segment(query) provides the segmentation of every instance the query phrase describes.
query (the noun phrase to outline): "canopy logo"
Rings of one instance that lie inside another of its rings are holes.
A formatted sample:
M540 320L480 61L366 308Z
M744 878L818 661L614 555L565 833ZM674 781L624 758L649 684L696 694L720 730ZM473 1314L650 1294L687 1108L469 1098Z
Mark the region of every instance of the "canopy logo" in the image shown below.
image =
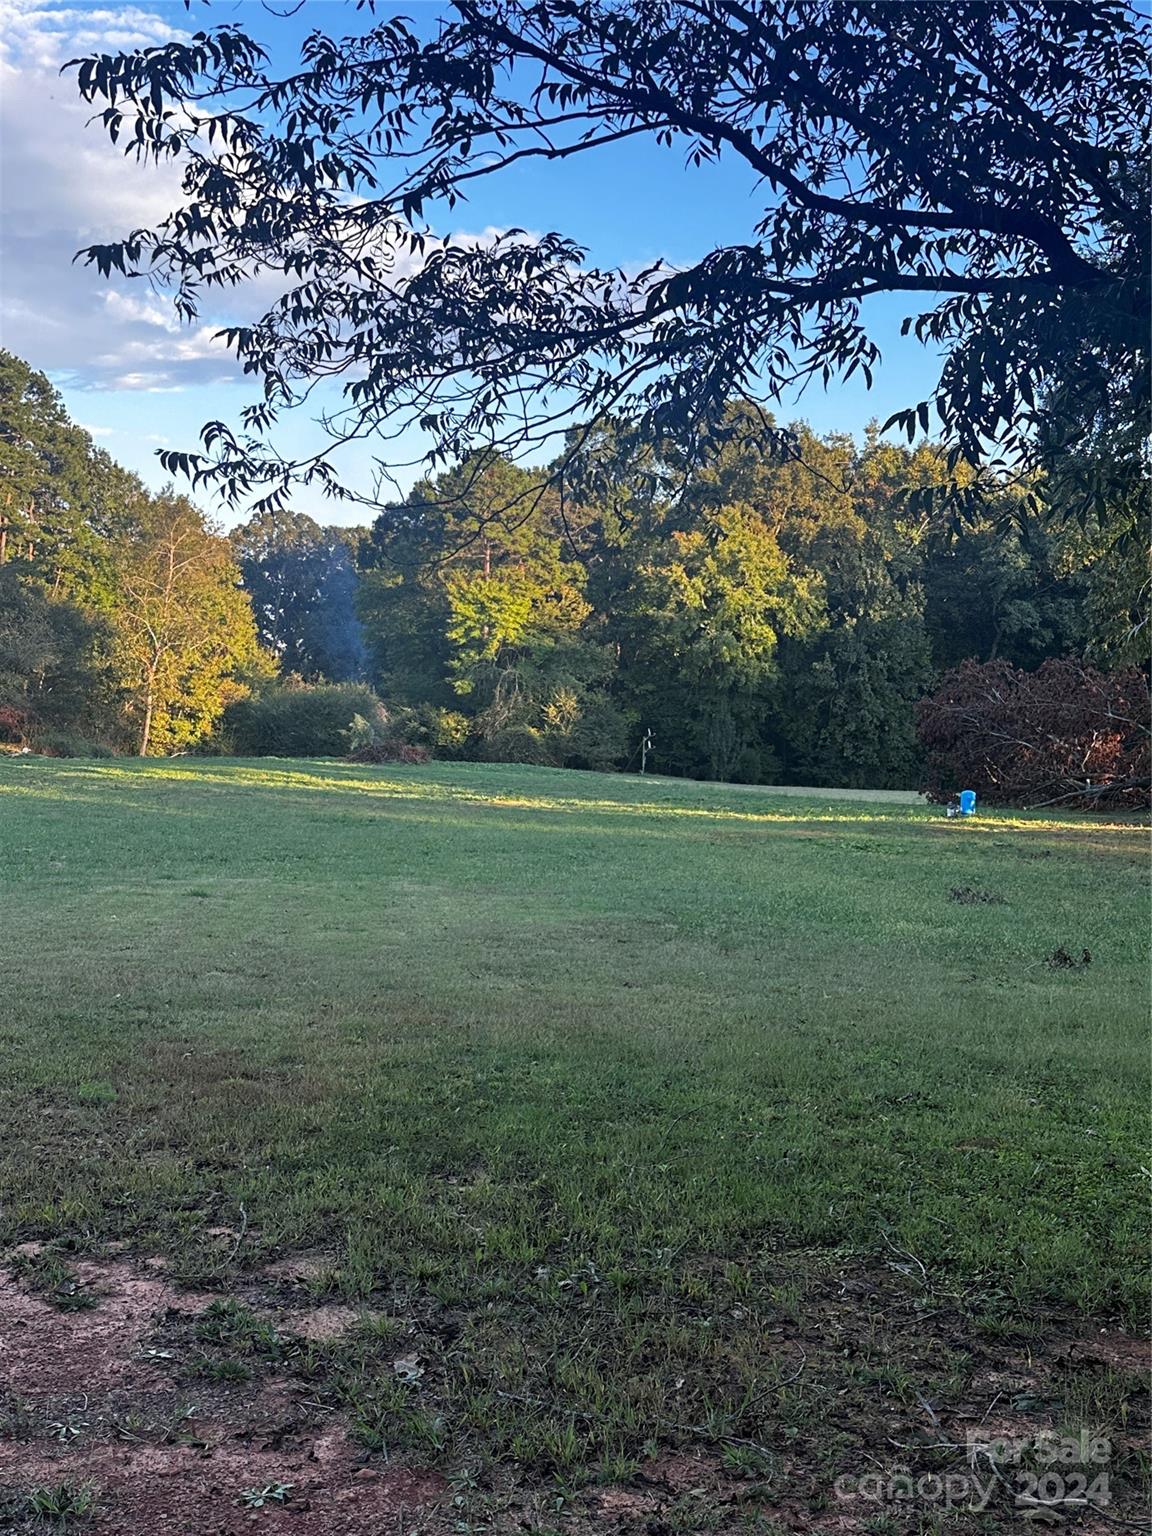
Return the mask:
M1009 1495L1020 1508L1105 1507L1110 1501L1108 1465L1111 1457L1111 1441L1083 1430L1075 1437L1046 1434L1023 1437L991 1437L969 1430L964 1442L938 1448L965 1452L966 1466L948 1472L916 1474L906 1464L861 1475L843 1475L834 1482L835 1495L842 1500L864 1499L877 1503L922 1503L983 1512L997 1495Z

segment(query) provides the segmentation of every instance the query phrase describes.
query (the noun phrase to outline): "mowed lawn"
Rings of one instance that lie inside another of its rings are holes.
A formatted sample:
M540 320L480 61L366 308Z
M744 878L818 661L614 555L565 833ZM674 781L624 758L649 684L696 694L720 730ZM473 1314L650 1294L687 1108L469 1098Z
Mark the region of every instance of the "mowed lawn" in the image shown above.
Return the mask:
M365 1445L403 1444L450 1458L461 1436L525 1463L572 1469L627 1460L678 1427L729 1446L771 1438L765 1414L821 1415L821 1399L789 1386L766 1408L763 1383L792 1381L798 1352L765 1355L767 1333L802 1339L809 1298L846 1277L877 1274L901 1296L950 1309L982 1338L1037 1337L1080 1316L1116 1329L1143 1317L1146 1269L1147 832L1138 825L1064 813L988 813L965 825L898 797L852 799L493 765L362 768L337 763L188 759L170 762L9 760L0 764L4 976L0 1240L90 1247L115 1238L168 1260L176 1277L229 1290L288 1252L323 1256L316 1291L423 1321L423 1385L378 1379L367 1346L327 1361Z

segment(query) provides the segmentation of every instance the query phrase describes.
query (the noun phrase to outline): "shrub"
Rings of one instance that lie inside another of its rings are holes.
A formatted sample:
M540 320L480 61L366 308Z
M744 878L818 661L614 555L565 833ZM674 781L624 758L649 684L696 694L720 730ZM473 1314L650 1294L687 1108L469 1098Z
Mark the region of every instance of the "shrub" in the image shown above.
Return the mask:
M960 788L972 788L988 803L1011 805L1065 804L1093 808L1102 804L1148 806L1150 797L1150 732L1148 688L1144 677L1135 669L1108 674L1070 658L1048 660L1035 672L1019 671L1003 660L984 664L968 661L946 674L937 692L919 704L917 728L928 757L924 791L931 800L946 801Z
M424 744L405 741L397 738L386 738L357 747L348 754L348 761L361 764L379 764L390 763L419 764L429 762L432 754Z
M30 713L27 709L12 705L0 705L0 740L8 744L23 745L27 739L30 725Z
M480 752L482 761L516 763L544 766L558 766L561 759L557 749L558 743L543 732L528 726L514 725L495 732L483 741Z
M107 745L70 732L55 730L39 730L32 733L30 747L33 752L52 757L65 758L93 758L106 759L115 755L112 749Z
M427 731L417 712L403 706L390 715L381 706L371 720L357 713L343 735L348 749L347 761L358 763L424 763L431 759L431 751L425 739Z
M349 755L354 756L357 752L375 746L377 738L377 733L372 723L358 712L353 717L349 727L344 734L349 750Z
M343 756L349 748L349 733L356 718L375 737L388 729L389 715L372 689L362 684L306 685L278 685L229 706L223 719L221 737L227 751L244 756L323 757Z
M460 759L466 754L472 733L473 724L470 718L462 712L445 709L430 705L417 706L414 712L419 739L426 742L438 757Z
M464 716L442 712L442 739L448 738L452 744L437 755L461 756L463 747L480 760L608 771L617 767L628 754L629 718L606 694L598 691L562 687L555 690L542 707L529 693L498 701L500 708L491 707L470 722ZM471 728L470 738L461 731L451 738L447 732L458 723Z
M562 761L564 766L602 771L614 770L629 753L630 721L623 711L606 695L592 693L582 701L578 717L572 721L562 740Z

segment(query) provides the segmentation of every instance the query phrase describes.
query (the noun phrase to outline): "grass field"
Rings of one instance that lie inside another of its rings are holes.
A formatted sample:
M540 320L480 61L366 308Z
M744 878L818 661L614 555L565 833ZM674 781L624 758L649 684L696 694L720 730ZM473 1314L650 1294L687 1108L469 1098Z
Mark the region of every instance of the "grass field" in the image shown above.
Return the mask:
M1138 1329L1146 1305L1147 851L1143 828L1069 814L988 814L962 825L923 805L478 764L369 769L327 762L153 761L0 763L4 984L0 1237L28 1286L64 1307L91 1302L75 1265L110 1252L165 1260L172 1281L232 1299L229 1325L201 1335L196 1359L219 1391L233 1360L238 1391L274 1367L307 1382L310 1399L340 1413L361 1449L442 1471L445 1530L496 1530L530 1505L536 1530L608 1517L607 1487L643 1508L643 1468L673 1453L704 1458L727 1492L660 1505L668 1531L768 1529L823 1506L834 1477L910 1434L935 1468L975 1408L1050 1428L1089 1423L1123 1439L1140 1415L1127 1355L1091 1345ZM296 1255L296 1299L365 1309L349 1333L293 1350L259 1333L261 1299L279 1300ZM1114 1466L1125 1488L1142 1475L1135 1449ZM1028 1388L992 1393L997 1361ZM1057 1369L1070 1338L1078 1365Z

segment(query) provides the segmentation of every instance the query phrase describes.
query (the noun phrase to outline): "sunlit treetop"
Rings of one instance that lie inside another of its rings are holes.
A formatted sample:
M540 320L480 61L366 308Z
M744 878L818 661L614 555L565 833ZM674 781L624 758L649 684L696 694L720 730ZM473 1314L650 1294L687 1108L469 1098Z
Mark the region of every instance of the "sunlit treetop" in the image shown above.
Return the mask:
M166 454L167 465L237 501L282 503L299 480L348 497L329 451L298 460L276 448L275 424L326 380L338 381L340 405L326 417L333 444L368 438L386 466L406 428L422 428L434 466L489 444L521 454L614 412L652 436L713 443L734 395L769 405L811 377L830 385L880 363L861 308L871 295L906 294L909 328L942 357L936 388L892 420L907 431L940 433L957 461L1031 469L1042 452L1080 448L1100 472L1099 436L1147 417L1149 53L1148 24L1118 0L1054 5L1035 0L892 4L815 0L451 0L432 30L358 6L343 37L312 30L292 74L277 75L258 41L231 23L158 47L73 61L80 90L127 152L182 162L184 203L159 225L83 253L102 272L144 273L172 290L179 312L191 319L212 288L279 273L284 294L227 340L263 392L238 428L209 423L202 455ZM562 231L447 244L429 226L504 168L529 158L557 163L639 136L680 150L690 163L736 156L757 175L762 202L744 243L706 249L693 266L631 274L599 267Z

